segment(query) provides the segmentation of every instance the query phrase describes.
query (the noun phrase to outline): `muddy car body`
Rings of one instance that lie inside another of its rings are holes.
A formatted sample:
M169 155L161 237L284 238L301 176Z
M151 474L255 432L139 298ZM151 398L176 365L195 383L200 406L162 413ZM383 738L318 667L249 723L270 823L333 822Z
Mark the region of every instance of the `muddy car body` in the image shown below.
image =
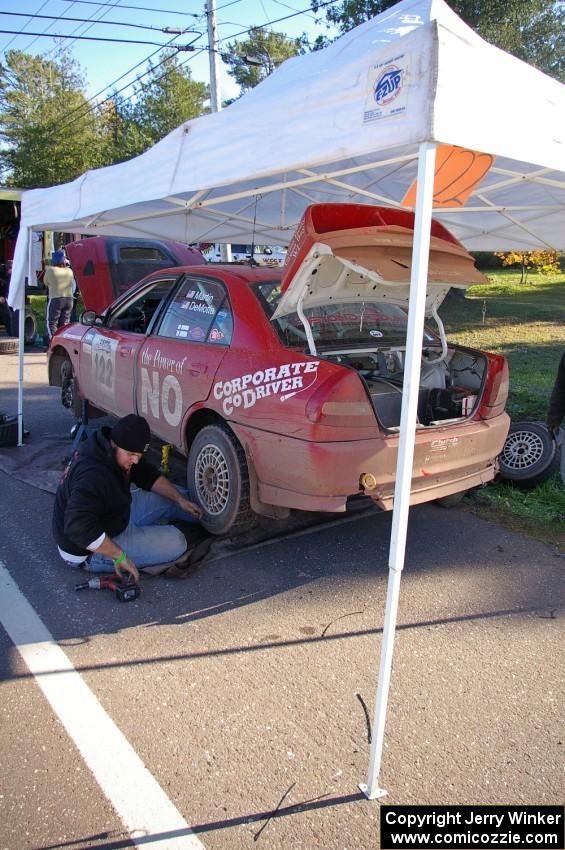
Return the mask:
M118 416L134 411L146 417L154 433L187 456L187 481L192 497L203 506L205 527L219 534L248 525L257 513L280 516L289 510L344 511L348 498L364 492L385 510L392 507L398 446L406 342L407 306L413 215L379 208L317 205L309 209L290 248L284 271L213 265L178 268L154 273L111 305L101 316L86 312L82 322L58 331L49 350L49 383L66 382L67 405L85 397L98 408ZM446 343L445 337L426 330L424 335L411 503L453 496L492 479L510 422L504 410L508 387L508 369L503 357ZM441 226L433 223L427 307L432 315L450 286L482 280L466 251Z

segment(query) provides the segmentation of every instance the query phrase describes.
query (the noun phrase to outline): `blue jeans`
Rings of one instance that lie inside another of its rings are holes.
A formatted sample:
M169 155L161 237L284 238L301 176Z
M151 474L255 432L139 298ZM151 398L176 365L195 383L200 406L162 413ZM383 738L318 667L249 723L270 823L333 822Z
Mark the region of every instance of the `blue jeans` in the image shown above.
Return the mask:
M126 530L111 539L123 549L140 570L144 568L176 561L187 550L187 542L183 533L174 526L159 523L174 520L198 523L197 519L181 510L174 502L155 493L135 488L132 492L132 501L130 519ZM114 573L114 562L106 557L94 554L90 559L89 570L94 573ZM178 488L186 496L188 491Z

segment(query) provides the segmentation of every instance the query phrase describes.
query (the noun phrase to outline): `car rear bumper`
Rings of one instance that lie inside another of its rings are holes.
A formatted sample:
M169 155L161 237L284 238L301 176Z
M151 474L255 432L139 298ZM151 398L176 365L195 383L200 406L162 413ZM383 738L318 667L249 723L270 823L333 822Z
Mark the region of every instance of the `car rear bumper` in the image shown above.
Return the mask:
M344 511L348 497L365 492L383 509L391 509L393 503L399 435L390 435L368 440L341 442L312 442L232 424L233 429L246 451L248 461L254 470L257 481L257 498L263 503L310 511ZM509 418L505 413L488 421L470 421L447 428L429 429L417 431L414 457L411 504L428 501L477 486L492 480L497 470L496 458L502 449L509 427ZM364 491L360 484L361 476L369 473L376 479L376 488Z

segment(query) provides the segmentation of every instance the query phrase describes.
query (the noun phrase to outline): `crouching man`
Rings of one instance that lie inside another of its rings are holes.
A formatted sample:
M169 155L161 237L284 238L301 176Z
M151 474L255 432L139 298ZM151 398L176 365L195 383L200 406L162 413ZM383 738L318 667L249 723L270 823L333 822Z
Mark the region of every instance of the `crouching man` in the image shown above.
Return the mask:
M183 577L189 573L209 548L209 539L194 547L189 547L185 536L178 528L162 523L173 519L197 523L201 510L144 458L149 447L150 429L144 418L131 414L119 420L113 428L104 427L95 432L80 446L65 471L57 489L53 516L52 529L61 557L75 569L86 565L91 572L128 574L137 582L140 570L146 573Z

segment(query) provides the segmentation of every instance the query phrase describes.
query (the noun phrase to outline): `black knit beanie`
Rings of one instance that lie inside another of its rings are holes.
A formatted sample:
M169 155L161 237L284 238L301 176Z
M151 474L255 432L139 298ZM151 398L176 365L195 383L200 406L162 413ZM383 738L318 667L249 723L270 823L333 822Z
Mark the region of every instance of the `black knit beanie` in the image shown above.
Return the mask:
M150 429L146 420L142 417L133 414L129 414L118 421L111 431L111 438L116 445L126 451L140 453L146 452L149 447L150 435Z

